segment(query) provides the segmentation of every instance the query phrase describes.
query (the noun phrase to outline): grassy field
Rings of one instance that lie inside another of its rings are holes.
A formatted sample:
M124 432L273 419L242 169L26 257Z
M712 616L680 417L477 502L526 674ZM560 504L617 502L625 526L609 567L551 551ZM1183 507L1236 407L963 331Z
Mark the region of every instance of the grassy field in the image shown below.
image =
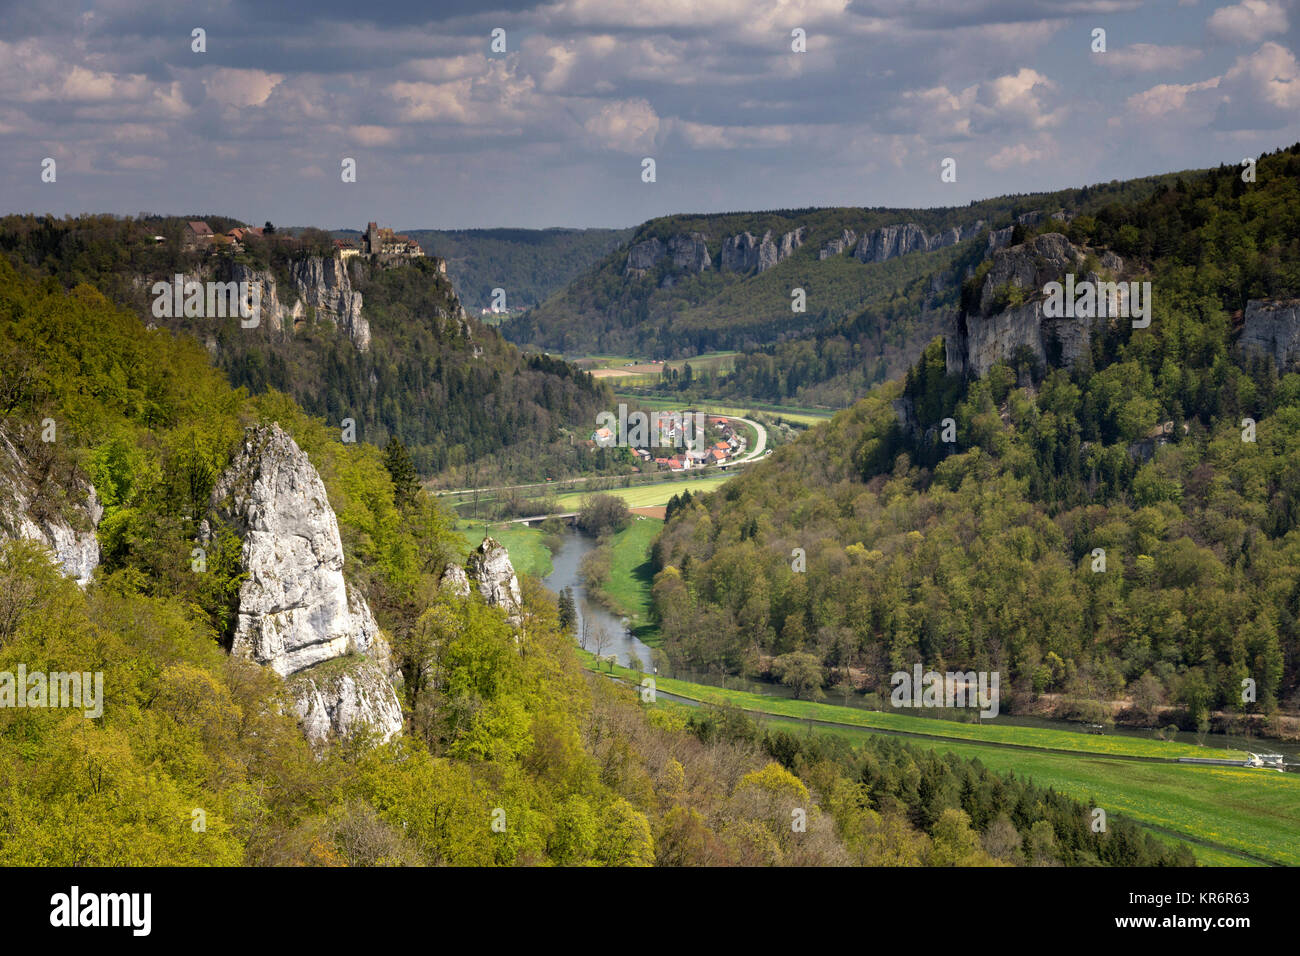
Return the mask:
M902 724L889 728L923 734L971 734L969 741L910 736L907 742L979 759L986 767L999 773L1014 772L1087 803L1172 833L1155 832L1159 838L1187 843L1203 865L1250 865L1233 851L1283 865L1300 865L1300 776L1259 769L1200 766L1118 759L1118 755L1150 756L1147 743L1159 745L1160 756L1175 756L1190 752L1203 757L1217 752L1184 744L1168 744L1134 738L1102 737L1052 729L1009 727L983 727L891 714L878 714L830 705L815 705L716 689L659 677L655 683L661 692L718 704L728 703L760 712L754 715L767 725L795 731L832 734L856 742L880 729L856 723L889 717ZM840 724L813 723L781 712L809 707L822 719L841 718ZM635 682L640 677L630 670L615 667L613 672ZM1030 748L1045 746L1068 753L1049 753ZM587 664L595 669L591 656L582 654Z
M609 579L601 590L603 599L618 614L627 616L629 629L641 640L651 646L658 646L660 639L657 628L653 623L650 595L653 576L649 561L651 544L663 526L663 521L652 518L641 518L613 537L611 545L612 559Z
M1137 763L1112 759L1018 752L1010 749L913 739L908 742L979 759L984 766L999 773L1013 772L1080 800L1153 827L1149 832L1163 840L1188 846L1204 866L1262 865L1229 851L1234 850L1283 863L1291 863L1297 851L1285 834L1300 826L1300 779L1263 771ZM812 732L839 736L855 744L874 731L814 724ZM809 723L786 718L762 717L763 726L801 734L809 732ZM1188 840L1169 835L1164 829L1187 834ZM1215 777L1219 769L1230 770L1231 778ZM1197 839L1216 844L1207 847Z
M732 706L754 712L805 720L822 721L845 726L922 735L929 737L1024 748L1042 748L1083 754L1148 758L1213 757L1244 759L1244 753L1175 742L1117 735L1097 735L1047 728L968 723L916 716L895 711L873 711L821 702L789 699L659 677L657 687L665 693L720 706ZM640 679L629 670L615 666L613 673L629 678ZM1296 790L1296 798L1300 806L1300 790Z
M488 534L507 548L512 564L517 571L541 578L550 574L553 569L551 553L544 543L544 536L540 529L519 525L499 525L461 520L456 523L456 529L469 543L471 549L476 548Z
M607 490L598 493L615 495L624 499L631 508L665 505L670 498L688 489L694 494L717 490L732 475L720 474L703 478L664 482ZM556 500L561 511L577 510L588 492L570 492L557 496Z

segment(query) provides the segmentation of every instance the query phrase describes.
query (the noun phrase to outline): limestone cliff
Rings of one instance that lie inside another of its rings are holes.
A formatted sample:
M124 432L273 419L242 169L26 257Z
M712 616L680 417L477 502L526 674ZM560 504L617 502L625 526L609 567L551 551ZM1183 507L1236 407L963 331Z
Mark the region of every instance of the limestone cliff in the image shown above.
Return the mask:
M291 261L288 269L290 287L286 288L273 271L253 268L243 261L224 259L197 272L182 274L182 282L247 282L261 289L259 327L274 336L286 338L302 323L312 316L318 321L328 321L341 331L360 352L368 351L371 343L371 329L363 310L362 294L352 286L347 264L338 257L309 256ZM138 295L144 296L157 281L173 282L173 276L138 277L132 282ZM215 348L216 338L210 331L202 334L210 350Z
M837 238L829 240L819 252L819 260L823 260L842 253L854 247L858 239L856 231L847 228L842 230L841 235Z
M54 489L52 482L37 480L33 475L34 468L15 440L0 429L0 541L15 539L30 540L46 547L64 575L72 578L84 588L89 582L100 561L100 551L96 531L103 512L93 485L78 476Z
M362 295L352 288L346 265L339 257L326 258L314 256L293 261L291 272L298 295L307 306L316 310L318 318L324 318L332 322L349 337L359 351L366 351L370 348L371 336L369 322L362 316Z
M1300 363L1300 299L1265 299L1248 301L1244 314L1244 324L1239 341L1243 351L1266 354L1272 358L1280 373L1291 369Z
M860 261L867 263L878 263L900 256L916 252L933 251L975 237L985 227L982 219L961 227L955 226L928 236L918 224L910 223L887 226L863 234L854 251L854 256Z
M720 260L720 267L723 271L742 272L756 271L760 273L774 267L792 255L803 243L805 228L801 227L781 235L779 240L774 239L771 230L766 231L760 240L747 231L724 240Z
M211 518L203 523L201 537L208 538L213 520L229 526L242 540L241 563L247 577L240 590L232 653L245 655L286 677L295 676L291 684L306 734L320 741L327 725L336 736L350 733L361 724L368 724L385 739L401 730L401 710L387 673L387 649L365 599L343 579L344 558L337 521L318 472L290 436L275 424L250 428L230 467L220 477L211 496Z
M979 290L978 306L958 315L945 340L947 371L981 378L998 361L1010 359L1022 348L1028 349L1039 363L1071 366L1089 351L1093 319L1076 317L1048 318L1044 313L1042 287L1082 268L1087 253L1059 233L1044 233L1022 244L997 250ZM1102 267L1115 275L1123 271L1123 261L1108 252L1101 259ZM1091 270L1078 279L1096 282L1103 277ZM1099 318L1108 318L1108 303L1103 300L1098 306Z

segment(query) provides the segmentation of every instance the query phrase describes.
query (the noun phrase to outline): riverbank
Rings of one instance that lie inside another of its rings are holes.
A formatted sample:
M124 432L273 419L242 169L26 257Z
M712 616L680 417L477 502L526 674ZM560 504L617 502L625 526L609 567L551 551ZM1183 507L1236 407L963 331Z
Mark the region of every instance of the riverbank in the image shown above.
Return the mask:
M1020 774L1113 813L1125 814L1161 835L1185 841L1204 865L1300 865L1300 849L1293 837L1300 829L1300 776L1261 769L1199 766L1177 763L1179 756L1245 756L1240 752L1164 741L1085 734L1055 729L964 724L891 712L870 712L819 702L785 700L655 676L656 692L694 704L738 708L773 728L832 734L852 740L865 733L905 735L911 743L978 759L992 770ZM590 654L581 654L590 670L639 686L642 672L596 662Z

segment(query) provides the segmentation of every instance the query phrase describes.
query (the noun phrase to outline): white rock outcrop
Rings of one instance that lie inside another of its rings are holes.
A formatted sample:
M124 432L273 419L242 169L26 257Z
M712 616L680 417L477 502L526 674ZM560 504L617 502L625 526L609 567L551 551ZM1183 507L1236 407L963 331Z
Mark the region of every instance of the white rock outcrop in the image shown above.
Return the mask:
M1087 253L1059 233L1044 233L1018 245L997 250L982 284L978 308L968 314L959 314L945 338L946 365L948 373L983 377L996 362L1013 358L1019 349L1028 349L1039 363L1070 367L1086 355L1090 347L1093 319L1081 317L1048 318L1044 313L1043 286L1081 268ZM1101 258L1110 272L1122 272L1123 260L1109 252ZM1004 295L1012 288L1020 290L1020 302L1005 305ZM1097 305L1099 318L1109 318L1105 297ZM1091 270L1077 279L1098 282L1102 277ZM1122 288L1117 310L1124 309L1127 290Z
M359 732L374 732L381 741L387 741L401 731L403 724L402 711L390 680L378 663L362 656L324 664L296 675L291 682L291 691L304 734L313 744L320 745L334 738L343 738Z
M724 271L741 272L756 271L760 273L774 267L792 255L803 243L806 227L801 227L781 235L780 240L774 240L772 231L768 229L760 239L747 231L724 240L720 258L720 268Z
M466 568L468 578L476 584L482 597L489 604L503 608L514 624L518 622L522 606L520 586L507 549L491 537L485 537L481 544L469 557Z
M30 540L47 548L63 574L84 587L89 583L100 561L100 549L95 533L104 511L90 482L78 480L60 494L57 503L47 502L30 475L27 461L17 445L0 430L0 541L12 539Z
M337 521L318 472L290 436L276 424L249 428L239 451L211 494L213 519L230 527L242 540L241 563L247 575L240 590L232 653L245 655L289 678L307 736L319 741L326 724L336 736L350 734L361 722L371 725L385 740L402 729L401 710L389 674L387 645L363 596L344 581L344 557ZM210 536L210 522L205 522L200 535Z
M298 294L308 307L316 310L318 317L328 319L347 335L360 352L368 351L371 340L371 332L369 324L362 314L362 295L352 287L345 262L337 257L313 257L293 261L291 272Z
M1272 358L1279 371L1287 371L1300 362L1300 299L1287 299L1249 300L1244 311L1244 324L1239 342L1243 350L1266 354Z

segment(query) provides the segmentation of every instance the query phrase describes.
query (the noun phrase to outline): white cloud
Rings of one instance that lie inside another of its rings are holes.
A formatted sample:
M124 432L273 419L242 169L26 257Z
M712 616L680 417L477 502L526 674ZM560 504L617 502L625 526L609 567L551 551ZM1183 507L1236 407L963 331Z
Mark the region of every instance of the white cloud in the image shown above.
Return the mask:
M1254 53L1239 57L1223 78L1221 89L1223 96L1216 121L1218 127L1233 129L1271 129L1295 123L1300 112L1300 68L1293 53L1275 42L1262 44Z
M1023 166L1041 161L1052 155L1051 150L1045 147L1034 148L1022 143L1006 146L988 158L986 165L993 170L1002 171L1014 166Z
M1289 27L1286 11L1282 4L1265 0L1243 0L1239 4L1218 9L1209 18L1207 26L1211 34L1222 40L1230 42L1256 43L1271 35L1285 33Z
M362 146L369 147L380 147L393 145L399 140L398 131L387 127L375 125L357 125L348 130L352 140Z
M1136 43L1125 47L1097 55L1092 59L1099 65L1124 73L1134 73L1158 71L1174 71L1184 68L1202 57L1204 53L1198 48L1186 46L1166 46L1143 43Z
M1138 117L1151 120L1180 114L1188 104L1189 97L1204 91L1217 89L1222 77L1214 77L1203 81L1187 84L1161 84L1131 96L1126 101L1127 110Z
M724 126L683 121L674 124L682 133L684 139L694 149L731 149L757 147L785 146L794 141L796 131L794 127L777 125L765 126Z
M648 100L640 98L606 103L583 123L584 128L594 143L620 152L640 152L652 148L660 128L660 118Z
M207 95L224 106L242 108L263 105L277 86L283 81L284 76L256 69L219 68L203 80Z

